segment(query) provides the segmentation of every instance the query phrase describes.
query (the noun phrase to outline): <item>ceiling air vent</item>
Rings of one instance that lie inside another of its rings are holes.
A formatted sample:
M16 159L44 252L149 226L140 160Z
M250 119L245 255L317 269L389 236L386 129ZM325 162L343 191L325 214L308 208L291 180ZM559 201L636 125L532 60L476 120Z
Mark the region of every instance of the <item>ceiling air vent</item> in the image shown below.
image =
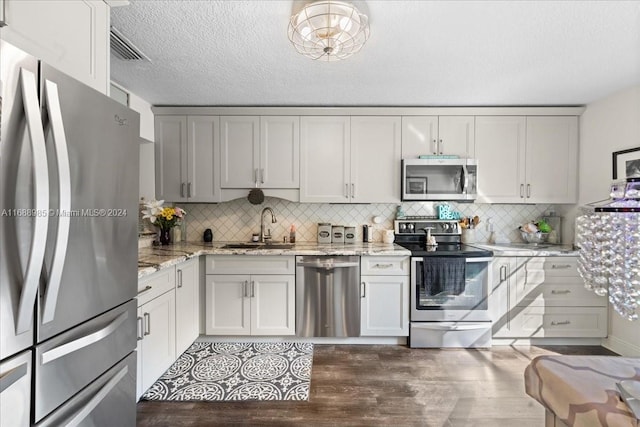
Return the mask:
M110 29L110 47L113 54L119 58L128 61L149 61L148 57L145 55L125 37L117 30L113 26Z

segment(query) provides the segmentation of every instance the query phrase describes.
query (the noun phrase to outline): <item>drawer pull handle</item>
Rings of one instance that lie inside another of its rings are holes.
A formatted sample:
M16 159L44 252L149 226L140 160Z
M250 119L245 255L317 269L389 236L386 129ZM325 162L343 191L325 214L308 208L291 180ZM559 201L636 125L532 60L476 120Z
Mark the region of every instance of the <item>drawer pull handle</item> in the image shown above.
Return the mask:
M366 296L366 282L362 282L361 285L361 298L365 298Z
M571 265L566 264L560 265L552 264L552 269L564 269L571 268Z
M551 326L569 325L571 322L568 320L564 320L566 321L553 321L551 322Z
M144 289L138 292L138 296L139 295L148 291L152 289L152 286L148 285L144 288Z
M568 294L572 292L569 290L552 290L551 293L554 294Z
M394 265L390 263L386 264L381 264L379 263L374 265L375 268L379 268L383 269L392 268L393 266Z

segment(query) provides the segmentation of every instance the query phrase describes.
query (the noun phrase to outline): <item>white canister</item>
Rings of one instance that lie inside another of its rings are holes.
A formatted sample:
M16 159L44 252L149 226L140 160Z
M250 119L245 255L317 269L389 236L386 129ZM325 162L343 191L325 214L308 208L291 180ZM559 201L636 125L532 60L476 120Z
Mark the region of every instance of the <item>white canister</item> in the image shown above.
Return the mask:
M476 243L476 230L474 229L462 229L462 233L461 238L462 243L467 244Z
M394 231L395 230L384 230L383 235L383 242L388 244L393 243L395 238Z
M335 226L332 226L332 238L331 243L336 243L340 244L345 242L344 235L344 226L337 225L333 225Z
M344 242L347 244L354 244L356 241L356 227L354 226L346 226L344 230Z
M331 243L332 239L332 227L330 223L318 223L318 227L317 242L320 243Z

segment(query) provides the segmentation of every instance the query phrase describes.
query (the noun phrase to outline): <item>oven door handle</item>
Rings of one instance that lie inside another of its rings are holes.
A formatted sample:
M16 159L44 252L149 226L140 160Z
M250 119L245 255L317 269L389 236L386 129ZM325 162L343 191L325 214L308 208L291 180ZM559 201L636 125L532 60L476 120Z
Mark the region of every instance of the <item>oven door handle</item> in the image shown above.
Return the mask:
M463 324L449 325L437 323L429 324L423 323L419 323L421 329L422 328L436 330L456 331L471 330L485 329L491 326L490 322L480 324L476 323L472 324Z
M490 262L494 261L492 257L469 257L471 258L466 258L466 262L469 263L475 263Z

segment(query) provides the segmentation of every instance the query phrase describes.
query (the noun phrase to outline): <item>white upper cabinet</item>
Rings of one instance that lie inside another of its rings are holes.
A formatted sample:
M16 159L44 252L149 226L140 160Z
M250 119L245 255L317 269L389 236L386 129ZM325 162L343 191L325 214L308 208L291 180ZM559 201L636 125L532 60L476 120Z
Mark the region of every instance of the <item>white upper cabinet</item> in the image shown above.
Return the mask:
M353 116L351 120L351 177L350 198L353 203L395 203L400 202L401 160L401 117L362 116L358 117Z
M520 196L521 186L525 179L524 167L525 163L526 135L526 118L519 116L485 116L476 118L476 157L478 161L478 196L475 202L488 203L507 203L514 202L521 203L525 200Z
M300 202L335 202L348 203L350 199L349 195L350 173L351 160L350 155L350 117L338 116L309 116L301 117L300 156Z
M299 188L299 118L295 116L221 116L222 141L221 148L221 188L227 188Z
M186 155L187 127L187 116L156 116L155 135L156 142L155 151L156 165L155 169L156 177L156 196L157 200L176 201L186 201L187 163Z
M6 26L0 30L0 38L35 56L63 72L105 94L109 93L110 76L109 65L109 36L110 8L103 0L53 1L14 1L4 0Z
M251 116L223 116L221 120L221 188L252 188L258 185L260 169L260 134L259 117Z
M299 134L299 116L261 116L260 121L260 187L267 188L299 188L299 173L300 169L299 152L300 143Z
M402 121L402 159L415 158L421 155L456 155L462 158L475 158L474 116L403 116Z
M400 188L401 122L399 117L381 116L327 116L317 117L310 116L301 118L301 167L300 202L375 203L395 203L400 201Z
M527 117L509 116L491 117L476 117L476 156L478 160L478 197L476 202L493 203L576 203L577 197L578 118L574 116L531 116Z
M526 195L528 203L577 203L578 129L578 117L527 117L526 183Z
M220 200L220 188L217 175L220 145L219 140L219 118L215 116L156 116L156 125L155 129L156 141L155 153L156 159L156 198L172 202L216 202Z

